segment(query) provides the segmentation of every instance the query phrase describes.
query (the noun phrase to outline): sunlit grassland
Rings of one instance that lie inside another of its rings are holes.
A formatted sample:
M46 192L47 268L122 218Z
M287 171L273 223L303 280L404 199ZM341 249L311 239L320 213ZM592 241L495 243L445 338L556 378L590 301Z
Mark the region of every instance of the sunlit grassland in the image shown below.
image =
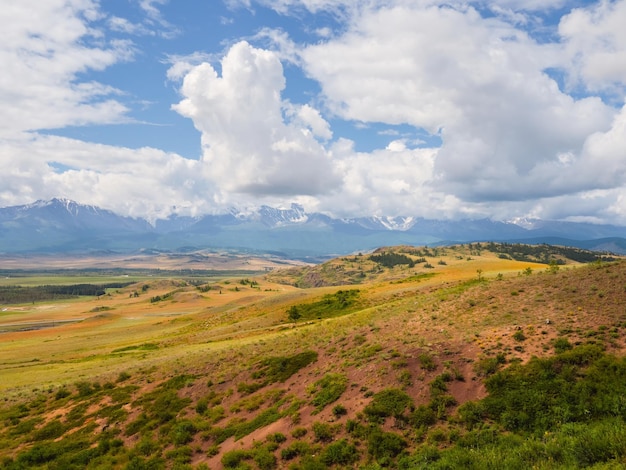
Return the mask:
M326 318L308 322L287 322L286 311L290 305L315 301L339 290L335 287L300 289L261 282L256 289L238 284L237 280L217 279L210 282L221 286L201 294L192 285L180 290L167 301L150 303L150 297L178 290L165 279L145 278L135 286L113 290L101 297L3 307L8 311L0 312L0 321L15 323L49 320L80 319L77 323L30 331L3 333L0 348L1 392L68 383L86 377L113 375L126 368L159 367L178 362L192 363L198 358L224 350L238 349L247 344L262 350L267 343L280 344L279 348L287 350L296 344L301 347L336 338L359 326L366 329L389 319L405 324L410 320L405 313L419 310L424 323L430 319L424 315L424 305L437 305L437 301L426 295L422 300L412 294L410 302L402 298L407 294L430 287L437 287L463 279L475 279L479 268L485 277L501 273L520 272L533 264L482 256L468 261L446 256L446 264L431 270L435 275L427 278L416 277L411 281L411 273L423 271L418 269L403 273L410 281L399 284L389 281L362 287L358 309L335 318ZM52 278L38 276L28 280L29 285L54 282ZM132 349L133 345L146 344L157 344L157 348L150 350ZM113 278L90 277L79 281L102 283ZM153 285L138 297L130 296L144 284ZM75 277L61 277L57 282L77 282ZM129 348L122 352L113 352L123 348Z
M622 440L623 423L603 422L586 431L582 423L563 428L549 423L534 436L515 434L526 417L516 412L517 388L524 389L527 405L538 405L539 417L546 414L525 376L558 372L571 380L581 357L598 358L604 349L618 353L625 350L623 308L626 265L617 263L598 263L578 269L575 262L552 270L550 265L506 259L484 249L441 249L424 261L402 247L377 263L366 255L335 260L323 269L308 272L314 282L342 281L348 284L305 288L292 285L303 278L302 271L282 276L280 285L272 274L255 276L227 276L198 285L172 272L171 278L149 279L92 298L2 306L12 313L0 317L0 323L76 320L46 328L0 333L0 393L3 398L0 463L16 469L27 462L57 468L109 468L307 468L446 468L470 468L467 449L475 449L475 461L505 462L507 445L536 454L545 443L552 447L535 466L553 459L574 468L587 457L569 449L593 436L614 428L618 434L610 446ZM530 357L546 357L571 350L573 355L554 362L537 362ZM536 461L526 455L514 468L530 468ZM610 393L600 405L621 406ZM552 410L558 420L565 416L562 404ZM607 390L619 382L623 367L607 385ZM600 452L589 461L606 461L608 452ZM607 357L603 363L609 371L618 363ZM395 253L413 255L414 265ZM626 455L623 444L612 458ZM484 401L487 383L493 396ZM555 386L547 380L536 389ZM573 445L572 431L582 436ZM576 406L569 411L584 413L584 409ZM536 368L519 368L528 361ZM602 380L593 380L589 393ZM556 370L554 365L573 365Z

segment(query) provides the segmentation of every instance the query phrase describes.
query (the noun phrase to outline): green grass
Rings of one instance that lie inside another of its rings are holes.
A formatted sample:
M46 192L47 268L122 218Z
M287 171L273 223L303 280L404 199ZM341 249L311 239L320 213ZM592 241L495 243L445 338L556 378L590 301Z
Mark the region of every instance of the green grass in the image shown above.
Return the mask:
M290 356L278 356L265 359L261 362L257 371L253 374L253 378L258 379L262 378L264 384L267 384L286 381L290 377L301 369L316 361L318 357L317 353L313 351L306 351Z
M330 318L346 314L352 311L351 307L355 306L357 300L360 294L359 289L351 289L349 290L339 290L332 294L327 294L320 300L315 302L298 304L290 307L288 314L290 318L295 316L297 312L297 320L306 321L325 318Z
M331 374L327 374L321 379L315 382L309 391L313 396L311 402L315 407L317 412L321 411L323 408L339 399L346 389L348 381L346 375L333 373Z

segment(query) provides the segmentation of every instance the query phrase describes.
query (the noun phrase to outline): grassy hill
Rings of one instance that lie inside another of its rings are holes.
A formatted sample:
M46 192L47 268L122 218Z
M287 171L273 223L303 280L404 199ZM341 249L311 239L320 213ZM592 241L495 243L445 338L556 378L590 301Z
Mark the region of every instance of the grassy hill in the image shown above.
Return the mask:
M557 247L489 244L485 243L442 248L388 247L369 253L335 259L321 265L278 270L258 276L200 276L145 278L128 286L107 288L104 294L3 305L0 314L0 468L101 469L209 468L296 469L349 468L622 468L626 463L626 360L626 261Z

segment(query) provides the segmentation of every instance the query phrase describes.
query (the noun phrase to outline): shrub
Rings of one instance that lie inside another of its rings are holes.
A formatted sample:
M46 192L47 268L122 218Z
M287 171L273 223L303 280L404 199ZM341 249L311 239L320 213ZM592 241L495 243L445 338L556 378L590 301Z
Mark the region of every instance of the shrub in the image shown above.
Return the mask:
M65 431L65 426L61 422L57 420L53 420L48 423L41 428L35 433L34 437L34 441L49 440L55 439L63 435Z
M331 442L339 428L338 426L333 426L327 423L315 422L312 426L316 441L325 442Z
M275 455L272 453L265 447L258 448L254 452L253 459L256 464L260 470L271 470L276 468L277 463Z
M412 378L411 373L407 370L402 370L398 375L398 380L403 386L407 387L411 386L412 382Z
M242 461L251 459L252 455L250 451L242 450L234 450L225 453L222 457L221 462L224 468L237 468Z
M287 448L282 449L281 454L281 458L284 460L290 460L299 456L303 456L309 454L311 451L310 445L308 443L301 441L293 441Z
M191 421L185 420L179 422L175 424L170 433L171 438L173 443L178 446L182 445L187 444L193 440L193 436L196 434L197 430L196 426Z
M279 432L268 435L267 438L266 438L268 442L273 442L279 444L286 441L286 439L287 439L285 435Z
M296 428L291 432L292 436L293 437L297 439L307 434L307 429L302 427L297 427L299 428Z
M423 353L418 356L418 359L422 368L422 369L429 371L434 371L437 367L436 362L435 362L433 357L427 353Z
M266 384L286 381L291 376L304 367L316 361L318 357L317 353L313 351L306 351L292 356L284 357L273 357L266 359L261 362L261 369L254 374L254 378L264 378Z
M338 465L345 466L353 463L357 461L359 457L356 447L348 442L346 439L342 439L329 445L322 453L320 457L320 461L327 466Z
M311 402L315 406L317 411L322 410L327 405L337 400L345 391L347 387L347 377L342 374L326 374L323 378L317 381L313 385L313 392L315 395Z
M123 371L121 372L120 372L117 378L116 382L120 383L121 382L128 380L131 376L128 372Z
M55 395L55 399L58 400L65 398L71 395L71 393L67 388L63 387L58 389Z
M373 457L378 460L386 458L392 459L394 458L407 447L407 442L397 434L389 432L385 432L378 429L373 429L368 436L368 453Z
M203 415L208 409L208 399L206 398L202 398L197 401L195 409L196 411L199 415Z
M518 330L513 334L513 338L517 341L521 342L527 339L526 338L526 337L522 330Z
M96 383L92 384L85 381L81 381L76 383L77 388L79 397L86 397L91 395L100 389L100 384Z
M435 411L431 408L424 405L420 405L411 413L410 420L411 425L415 427L425 427L433 425L437 422L437 416Z
M370 421L375 422L390 416L399 417L404 413L406 409L413 406L413 400L407 393L399 389L386 389L375 394L371 402L365 407L364 412Z
M569 339L562 337L560 337L555 339L553 344L554 346L555 352L559 354L572 349L573 346L571 344L568 340Z
M332 412L334 416L338 418L338 417L343 416L347 414L347 410L344 405L339 404L335 406L334 405Z
M506 358L503 354L499 354L495 357L487 357L480 360L474 365L474 370L478 376L488 377L496 372L500 367L500 366L506 362Z

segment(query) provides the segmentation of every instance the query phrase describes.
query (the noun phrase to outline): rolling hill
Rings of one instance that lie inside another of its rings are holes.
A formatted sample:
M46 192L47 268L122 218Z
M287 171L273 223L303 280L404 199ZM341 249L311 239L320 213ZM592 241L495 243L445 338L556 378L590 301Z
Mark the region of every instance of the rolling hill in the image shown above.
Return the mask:
M442 248L399 246L334 259L319 265L276 270L256 276L160 276L109 289L102 295L3 305L0 315L0 364L2 403L0 407L0 465L6 469L29 468L250 468L254 469L383 468L618 468L626 463L625 345L626 341L626 261L617 257L603 259L596 253L552 247L475 243ZM5 327L30 321L28 332ZM57 320L58 325L32 326L44 320Z

